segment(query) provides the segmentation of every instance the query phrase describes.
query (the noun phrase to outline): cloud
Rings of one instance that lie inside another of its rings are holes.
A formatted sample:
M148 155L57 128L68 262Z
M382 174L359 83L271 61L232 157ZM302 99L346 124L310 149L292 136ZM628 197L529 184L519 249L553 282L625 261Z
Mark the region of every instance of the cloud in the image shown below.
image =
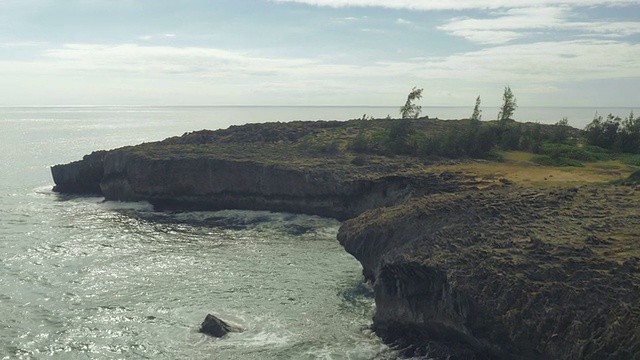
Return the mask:
M573 14L571 8L564 6L560 7L542 7L522 8L494 11L489 14L490 17L482 18L460 17L454 18L438 28L452 35L464 38L475 43L486 44L503 44L518 39L537 34L541 31L568 31L578 35L594 34L606 37L622 37L640 33L640 22L604 22L600 21L588 22L577 22L571 21Z
M396 21L397 24L408 25L410 25L414 23L410 21L402 18L398 18Z
M599 5L614 6L637 5L637 0L520 0L516 1L510 0L442 0L438 1L430 0L272 0L273 2L282 3L297 3L315 6L340 8L345 7L378 7L394 9L423 10L454 10L487 9L522 8L530 7L567 5L574 6L595 6Z
M640 34L640 22L617 22L613 23L599 22L592 22L590 23L574 23L566 24L566 28L571 28L578 29L586 33L596 34L608 37L622 37Z
M368 19L367 15L362 17L346 16L348 17L343 17L335 18L331 19L331 22L337 24L351 24L364 21Z
M497 12L492 12L493 17L480 19L476 18L464 17L454 18L444 25L438 27L438 29L445 31L452 35L462 37L473 42L487 44L500 44L512 41L527 36L527 32L522 30L534 30L556 28L565 23L569 9L565 7L537 7L535 8L520 8Z
M449 101L455 102L462 96L472 96L480 88L501 88L507 83L518 89L526 88L528 93L564 88L566 84L584 81L640 78L640 46L613 40L583 40L504 45L445 56L415 58L398 61L372 61L360 63L345 63L331 57L319 58L266 57L260 54L199 47L144 46L133 44L70 44L42 52L40 58L27 62L0 60L0 76L14 79L15 84L31 84L29 91L50 84L72 88L80 94L84 91L107 92L113 98L127 98L115 89L121 89L131 96L146 96L159 89L165 92L178 91L186 103L190 97L206 100L203 94L218 94L222 99L237 95L238 99L249 90L263 94L263 99L281 97L280 104L295 94L326 94L321 98L315 99L316 103L336 103L362 93L384 88L385 93L404 93L406 84L430 84L434 90L450 91L455 88L458 98ZM384 99L378 93L376 99Z
M156 35L145 35L139 36L135 39L143 41L148 41L160 38L161 39L175 38L176 36L176 34L170 33L164 33L166 34Z
M57 66L72 69L91 71L126 72L152 74L195 74L218 77L263 74L278 74L290 69L314 63L314 60L304 59L273 59L261 57L250 56L237 52L211 48L155 46L144 46L133 44L105 45L96 44L68 44L60 48L46 50L43 55Z
M214 78L266 78L276 81L286 82L292 79L367 78L373 79L403 77L412 77L448 79L467 79L472 78L490 81L504 82L508 80L534 82L576 81L594 79L640 77L640 46L612 40L576 40L574 41L548 42L499 46L440 57L426 57L394 62L373 62L357 64L346 64L329 60L310 58L272 58L251 54L212 48L156 46L142 46L133 44L103 45L70 44L58 49L51 49L44 52L44 62L50 66L71 71L79 71L145 75L179 75Z
M526 44L498 46L477 51L459 54L440 59L427 59L421 64L417 64L414 71L441 78L459 78L469 77L482 78L488 81L525 83L532 84L566 82L589 80L640 77L640 62L635 60L640 56L640 45L634 45L622 42L601 40L575 40L577 41L541 42Z

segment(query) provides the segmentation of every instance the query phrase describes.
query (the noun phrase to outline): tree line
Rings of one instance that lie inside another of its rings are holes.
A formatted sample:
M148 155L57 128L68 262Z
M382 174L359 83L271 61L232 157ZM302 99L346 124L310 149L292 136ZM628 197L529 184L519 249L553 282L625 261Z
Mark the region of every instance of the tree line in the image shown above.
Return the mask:
M640 117L634 117L633 111L625 119L610 114L605 118L596 114L592 122L585 127L584 131L584 137L587 144L616 152L638 154L640 153Z
M372 153L384 155L405 155L427 157L466 158L494 158L499 156L496 151L520 150L544 155L536 160L546 163L553 162L559 164L568 159L579 161L592 161L596 159L600 150L594 150L595 147L617 152L640 153L640 117L635 118L632 112L625 120L611 115L604 118L598 116L582 131L569 127L567 118L563 118L554 125L543 125L536 123L521 123L513 121L513 116L517 107L516 99L510 87L505 86L503 96L503 102L496 121L482 121L481 99L478 95L470 118L450 123L445 130L430 134L417 128L417 119L421 114L421 107L414 102L422 98L422 90L414 87L408 96L405 105L400 107L400 119L389 119L386 127L369 132L364 124L356 137L346 146L349 150L362 153ZM594 152L584 153L582 146L586 146Z

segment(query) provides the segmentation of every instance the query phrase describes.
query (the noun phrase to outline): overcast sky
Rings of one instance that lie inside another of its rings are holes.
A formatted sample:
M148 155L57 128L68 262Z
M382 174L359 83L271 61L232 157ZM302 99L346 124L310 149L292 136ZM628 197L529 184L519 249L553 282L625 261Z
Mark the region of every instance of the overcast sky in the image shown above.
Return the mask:
M401 105L413 86L424 88L423 106L472 106L478 94L486 106L499 105L505 84L511 87L521 106L640 106L640 1L636 0L201 0L0 0L0 106L30 105Z

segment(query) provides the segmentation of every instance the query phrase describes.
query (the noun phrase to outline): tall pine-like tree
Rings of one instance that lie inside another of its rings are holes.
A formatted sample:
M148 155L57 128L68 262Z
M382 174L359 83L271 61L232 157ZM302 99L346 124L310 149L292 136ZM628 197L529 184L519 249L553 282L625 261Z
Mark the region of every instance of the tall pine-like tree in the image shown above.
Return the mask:
M480 121L482 117L480 108L481 100L480 96L478 96L476 100L474 109L472 114L471 119L474 120Z
M514 112L517 107L516 99L511 90L509 86L506 86L504 90L503 97L503 104L500 111L498 115L498 120L503 122L512 118Z

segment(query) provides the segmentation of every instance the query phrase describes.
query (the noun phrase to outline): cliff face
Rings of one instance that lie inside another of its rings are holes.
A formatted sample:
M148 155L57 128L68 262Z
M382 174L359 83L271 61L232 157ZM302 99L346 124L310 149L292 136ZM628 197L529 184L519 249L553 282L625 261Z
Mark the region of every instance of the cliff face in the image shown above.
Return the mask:
M357 179L341 176L329 170L315 170L309 167L292 167L280 164L269 164L246 160L241 161L217 158L213 156L205 157L170 159L155 159L137 154L129 148L92 154L81 161L53 167L52 171L56 184L55 191L70 193L95 193L104 195L107 200L134 201L146 200L158 209L181 210L210 210L233 209L264 210L311 214L335 218L341 220L354 217L366 210L401 203L412 197L433 193L456 191L467 180L457 179L449 174L422 174L418 176L389 175L370 179Z
M64 165L56 165L51 168L52 174L55 184L53 190L62 193L91 194L100 194L100 182L104 175L103 161L106 151L98 151L86 156L81 160Z
M363 265L367 277L373 281L377 308L374 318L374 330L388 342L397 343L409 355L454 354L453 359L628 359L640 357L640 331L636 325L640 320L640 309L636 300L640 290L640 277L637 258L628 250L638 239L636 233L640 221L634 208L640 198L640 193L625 187L605 189L586 188L556 191L509 190L436 195L415 200L401 206L370 211L343 224L338 239Z

